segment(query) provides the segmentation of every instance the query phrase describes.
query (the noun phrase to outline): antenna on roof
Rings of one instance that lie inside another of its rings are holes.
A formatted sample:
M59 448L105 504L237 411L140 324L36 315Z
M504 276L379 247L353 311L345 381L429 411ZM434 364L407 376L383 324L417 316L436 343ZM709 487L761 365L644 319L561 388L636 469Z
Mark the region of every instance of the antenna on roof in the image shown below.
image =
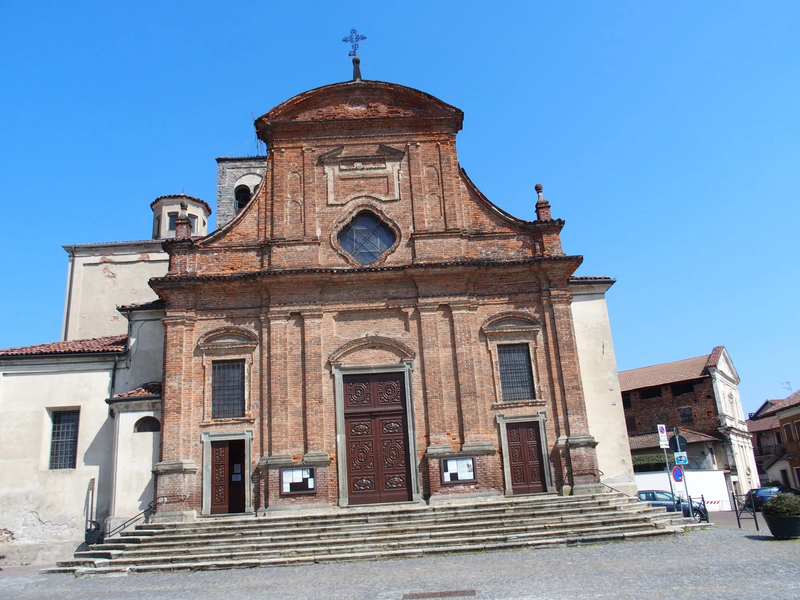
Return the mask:
M781 382L781 386L785 389L788 390L790 395L793 393L791 384L790 380L785 382Z
M366 36L359 34L355 28L352 28L348 37L343 38L342 42L351 44L351 49L348 55L352 57L353 65L353 81L361 81L360 60L357 55L357 51L359 47L359 42L367 39Z

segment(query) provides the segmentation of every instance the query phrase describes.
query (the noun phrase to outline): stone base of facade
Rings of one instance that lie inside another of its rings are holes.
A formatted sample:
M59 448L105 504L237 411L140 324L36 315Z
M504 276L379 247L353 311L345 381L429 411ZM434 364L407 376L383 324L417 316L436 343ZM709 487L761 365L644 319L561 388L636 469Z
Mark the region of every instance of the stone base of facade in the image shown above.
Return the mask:
M458 504L472 504L477 502L497 500L504 496L500 491L473 491L469 492L443 494L439 494L431 496L428 501L429 505L436 506Z
M605 492L606 488L601 484L597 483L596 484L590 483L588 484L575 484L572 489L572 495L582 495L599 494Z
M158 512L150 517L149 522L154 523L183 522L193 522L197 520L197 511L193 510L187 510L185 511L176 511Z

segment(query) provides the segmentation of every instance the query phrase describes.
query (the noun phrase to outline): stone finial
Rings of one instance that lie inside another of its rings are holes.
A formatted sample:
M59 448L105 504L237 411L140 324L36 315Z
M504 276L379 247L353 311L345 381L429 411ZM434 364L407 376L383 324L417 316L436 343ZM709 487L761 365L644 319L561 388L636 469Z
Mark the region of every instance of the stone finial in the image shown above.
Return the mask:
M357 56L353 56L352 60L353 64L353 81L361 81L362 79L360 68L360 58Z
M188 203L185 201L180 201L180 211L175 222L176 230L176 238L190 238L192 233L191 221L188 217Z
M535 186L535 190L537 193L537 197L536 210L537 220L544 221L552 220L552 217L549 202L543 197L543 187L541 183L537 183Z

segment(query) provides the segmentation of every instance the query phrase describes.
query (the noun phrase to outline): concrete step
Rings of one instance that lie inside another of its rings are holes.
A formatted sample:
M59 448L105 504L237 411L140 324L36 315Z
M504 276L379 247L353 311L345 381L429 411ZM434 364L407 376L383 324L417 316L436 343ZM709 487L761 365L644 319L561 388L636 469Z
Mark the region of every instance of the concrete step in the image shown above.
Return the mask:
M158 531L173 530L184 530L198 531L205 528L215 528L221 526L232 527L257 521L268 520L277 523L284 522L296 525L307 524L311 525L335 520L343 523L353 521L369 523L377 522L383 519L396 519L398 515L409 516L414 513L427 514L439 514L507 512L516 512L523 506L544 509L578 508L584 506L609 505L613 503L620 505L630 504L631 499L623 497L613 497L609 498L592 496L580 497L568 497L580 499L571 501L562 497L548 495L546 499L537 498L512 501L507 500L477 503L473 505L458 505L424 506L399 504L390 509L383 508L378 505L369 508L369 512L361 512L363 507L354 507L304 515L281 515L280 512L269 513L264 517L258 517L254 515L203 517L193 523L156 523L136 525L135 530L123 532L121 537L142 535L145 531L149 536Z
M156 533L155 530L145 541L144 536L140 536L141 543L155 539L180 541L217 535L220 530L230 534L237 533L245 534L250 531L262 531L266 528L277 533L299 533L305 530L319 531L324 530L342 530L360 526L365 528L398 523L398 518L377 521L372 520L344 521L334 519L310 523L276 523L263 519L250 519L245 522L218 522L212 527L205 527L198 529L189 527ZM566 517L571 516L578 518L584 514L597 514L603 511L619 512L621 507L584 507L556 510L538 511L534 513L509 512L489 516L483 513L448 515L429 512L403 517L402 523L418 523L446 521L452 523L464 523L481 519L495 519L544 518L550 516ZM644 504L633 508L637 511L644 512L649 508ZM117 543L117 537L108 543Z
M412 529L389 536L372 532L356 536L321 538L311 538L303 540L287 539L274 540L269 537L245 541L231 540L221 540L215 545L178 547L150 546L113 556L104 555L97 558L131 558L227 552L245 549L262 550L283 550L300 551L324 546L356 544L374 544L436 539L457 536L464 538L492 535L505 536L526 536L557 531L585 531L600 527L643 527L649 529L657 528L657 524L635 519L591 521L573 525L560 524L556 523L538 526L521 526L501 528L485 528L469 530L442 529L422 531ZM89 558L89 552L80 558Z
M503 534L489 533L464 535L460 532L422 538L382 540L369 539L361 540L349 540L345 542L294 548L289 545L282 547L273 547L267 546L231 549L214 548L212 552L198 553L180 553L152 555L124 556L109 562L109 566L126 566L181 562L204 562L212 560L246 560L258 558L304 556L316 556L322 554L357 554L416 548L423 549L433 546L459 547L465 545L518 542L558 536L576 536L575 532L559 530L548 530L515 534ZM629 524L631 525L589 527L581 531L577 537L584 537L592 535L620 536L628 533L657 531L654 526L645 524Z
M301 556L239 560L216 560L204 562L180 563L165 563L124 567L115 567L116 571L147 572L192 571L300 565L318 563L422 557L427 555L446 554L527 548L542 548L605 542L676 534L671 530L654 530L650 532L610 533L595 535L555 537L533 540L515 540L507 542L483 544L468 544L456 546L434 546L423 549L409 549L374 552L321 554L314 556ZM76 575L93 575L106 573L110 569L100 568L84 568L75 571ZM71 572L65 569L45 569L42 573L61 572Z
M73 572L79 575L134 571L233 568L424 555L434 553L591 543L681 532L686 522L681 516L618 494L566 498L553 495L480 501L470 504L436 505L403 504L337 509L309 514L270 514L266 517L244 516L205 517L193 523L168 523L142 524L118 537L75 554L74 559L42 572Z
M226 535L222 533L212 537L179 541L156 541L128 550L126 554L137 555L143 552L182 550L187 552L213 545L229 545L238 546L255 543L268 544L285 544L300 545L312 543L321 543L333 539L366 539L370 537L397 537L405 535L433 535L439 532L450 532L460 529L463 533L487 531L524 532L557 527L566 529L586 527L595 524L605 524L642 523L641 515L620 513L602 515L598 514L587 515L580 519L552 517L544 519L525 519L496 521L484 520L472 523L468 526L456 527L451 523L428 523L421 525L410 523L395 524L391 527L373 528L362 528L346 530L293 533L289 536L271 530L254 532L249 535Z

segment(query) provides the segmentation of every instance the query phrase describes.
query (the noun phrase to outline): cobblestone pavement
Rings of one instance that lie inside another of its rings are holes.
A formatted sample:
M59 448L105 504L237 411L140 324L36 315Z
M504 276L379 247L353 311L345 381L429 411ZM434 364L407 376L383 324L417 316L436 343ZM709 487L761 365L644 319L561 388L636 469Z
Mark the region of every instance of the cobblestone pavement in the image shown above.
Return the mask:
M489 599L685 599L800 599L800 540L776 541L765 532L756 533L751 521L747 529L736 529L734 516L732 527L728 518L717 530L695 531L669 538L576 547L443 556L415 559L210 572L129 575L79 578L65 576L33 574L28 566L15 573L13 568L0 572L0 598L14 600L53 598L60 600L86 600L112 598L122 600L150 600L196 598L317 598L393 600L437 597ZM461 590L462 595L441 594Z

